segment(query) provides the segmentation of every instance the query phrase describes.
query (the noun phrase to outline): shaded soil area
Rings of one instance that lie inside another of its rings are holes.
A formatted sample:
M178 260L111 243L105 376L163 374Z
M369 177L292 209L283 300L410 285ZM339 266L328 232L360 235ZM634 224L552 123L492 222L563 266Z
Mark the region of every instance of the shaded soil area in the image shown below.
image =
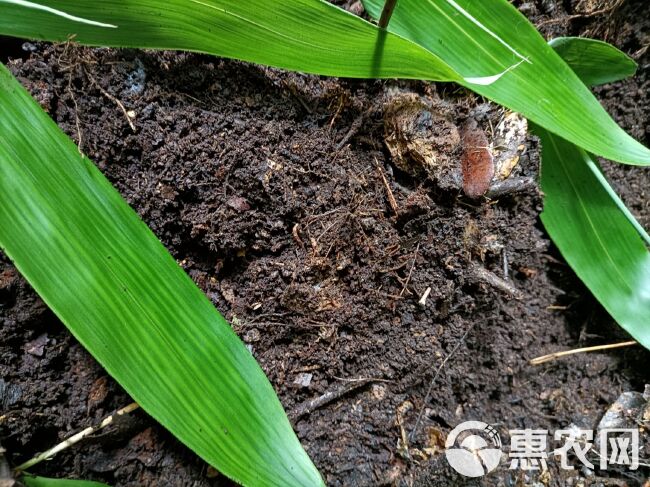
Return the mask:
M496 425L507 444L508 429L595 428L603 414L623 391L644 391L649 354L638 348L576 356L534 367L527 360L549 352L628 339L580 283L548 239L539 221L543 198L536 189L490 201L468 199L457 189L413 176L394 165L383 139L389 91L402 90L444 104L452 124L460 127L468 116L481 110L483 101L453 86L410 82L325 79L192 54L78 48L2 39L0 57L52 117L109 178L251 348L293 420L297 434L329 485L475 485L450 470L440 452L446 435L459 422L476 418ZM0 439L16 465L132 401L73 338L5 257L0 257ZM116 486L155 485L231 485L141 411L32 470L43 475L101 480ZM515 2L548 36L585 34L607 40L635 56L640 65L638 77L596 90L609 112L636 138L650 145L650 20L645 0L618 2ZM554 463L544 478L508 470L505 462L483 485L590 485L643 485L648 470L562 471ZM605 171L640 222L650 228L650 172L606 163ZM522 175L538 174L537 144L531 139L518 169ZM345 387L348 393L307 414L300 407L307 401ZM489 283L486 275L506 281L517 293ZM487 119L499 119L501 111L489 106ZM647 447L640 458L650 458Z

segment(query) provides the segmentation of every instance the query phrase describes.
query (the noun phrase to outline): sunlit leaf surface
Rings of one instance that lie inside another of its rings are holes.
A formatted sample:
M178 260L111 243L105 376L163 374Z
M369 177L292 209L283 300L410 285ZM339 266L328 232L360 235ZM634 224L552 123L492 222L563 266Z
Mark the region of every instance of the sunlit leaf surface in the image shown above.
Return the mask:
M646 348L650 348L650 253L646 245L650 244L650 238L613 190L598 167L597 161L583 150L540 128L535 129L542 142L542 171L541 184L544 195L544 209L541 218L547 231L571 267L618 323ZM587 39L564 38L558 50L576 73L580 73L587 83L609 82L622 79L634 73L628 57L613 46L600 44L591 45ZM604 51L608 63L602 65ZM554 49L559 46L552 42Z
M321 486L320 476L297 440L282 407L264 373L232 329L151 232L92 163L80 155L75 145L55 124L0 63L0 244L17 268L74 335L145 410L204 459L230 477L246 485Z

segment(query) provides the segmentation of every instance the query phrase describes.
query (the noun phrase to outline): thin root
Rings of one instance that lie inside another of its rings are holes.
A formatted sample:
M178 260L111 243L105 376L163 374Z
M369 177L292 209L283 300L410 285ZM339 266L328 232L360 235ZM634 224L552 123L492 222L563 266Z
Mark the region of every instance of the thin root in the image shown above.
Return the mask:
M130 127L135 134L136 128L132 120L132 115L124 106L121 101L111 94L106 91L96 80L90 73L87 69L84 68L84 71L93 85L98 88L101 93L107 98L116 104L121 111L124 115Z
M594 11L570 15L563 17L555 18L546 20L536 24L537 29L538 28L545 25L560 23L576 19L583 18L589 18L605 14L611 14L621 6L622 6L625 0L618 0L612 5Z
M417 417L416 422L408 437L412 441L414 440L420 425L426 405L429 401L435 384L439 376L447 363L458 350L474 327L473 323L463 334L449 354L445 358L436 371L429 384L429 386L423 402Z

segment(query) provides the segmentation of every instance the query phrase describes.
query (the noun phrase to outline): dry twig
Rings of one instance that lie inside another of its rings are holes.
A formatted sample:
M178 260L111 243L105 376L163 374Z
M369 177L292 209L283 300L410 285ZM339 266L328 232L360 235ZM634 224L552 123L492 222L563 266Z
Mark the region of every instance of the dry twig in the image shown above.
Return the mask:
M415 250L413 258L413 262L408 275L406 279L405 283L401 291L399 296L402 297L405 292L406 291L412 275L412 273L416 263L418 255L420 243L418 243Z
M352 137L354 137L362 126L365 120L373 111L374 107L370 107L369 109L365 111L356 118L352 123L348 131L344 137L337 144L335 148L335 152L337 153L349 142Z
M75 122L78 139L77 147L79 153L83 155L82 146L83 148L83 135L80 126L80 120L78 114L79 110L75 95L72 89L72 70L68 74L67 90L72 100L75 110Z
M576 354L597 351L607 350L632 346L639 344L635 341L628 341L612 344L587 347L553 353L535 358L528 362L532 365L538 365L563 357Z
M334 401L351 392L361 388L372 382L376 382L378 379L365 378L364 379L352 380L341 386L336 389L331 390L320 396L311 400L302 403L295 408L290 415L293 420L296 420Z
M523 299L523 294L509 282L499 277L486 269L482 265L475 263L471 263L470 269L476 278L497 289L504 292L517 299Z
M45 451L37 455L31 459L16 467L14 471L19 473L45 460L49 459L58 453L77 443L92 434L112 424L117 417L131 412L139 408L138 403L132 403L127 406L119 410L115 413L103 419L98 425L89 427L70 437L64 441Z

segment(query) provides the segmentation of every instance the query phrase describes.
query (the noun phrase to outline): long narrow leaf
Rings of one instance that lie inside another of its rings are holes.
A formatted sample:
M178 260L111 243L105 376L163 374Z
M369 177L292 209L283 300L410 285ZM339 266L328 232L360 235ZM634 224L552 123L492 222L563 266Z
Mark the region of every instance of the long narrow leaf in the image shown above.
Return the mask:
M20 478L20 482L27 487L108 487L107 484L91 481L63 479L56 479L37 476L25 475Z
M541 218L548 233L572 268L618 323L646 348L650 347L650 253L642 240L650 245L650 238L608 183L594 158L581 149L538 127L534 130L540 137L542 144L542 173L541 184L544 195L544 209ZM584 79L585 83L594 84L622 79L634 73L628 57L616 48L605 43L591 44L584 39L565 38L559 43L550 43L565 59L572 69ZM609 61L601 65L604 57Z
M591 39L572 37L564 37L551 40L549 44L554 48L581 79L586 84L592 86L621 80L636 74L637 64L631 58L611 44ZM645 242L650 246L650 236L647 232L639 223L613 189L600 170L594 173L600 184L608 193L614 203L634 227ZM596 159L591 157L594 164L598 166Z
M77 43L99 46L131 47L194 51L311 73L349 77L401 77L421 79L456 80L457 76L446 64L416 44L380 30L358 17L320 0L163 0L44 0L37 3L23 0L0 0L0 34L61 42L73 37Z
M609 43L593 39L570 37L560 37L551 40L548 44L556 51L586 85L593 86L617 81L634 75L637 68L637 63L627 55Z
M476 92L525 116L533 122L591 152L609 159L636 165L650 165L650 151L626 134L611 118L577 76L544 40L532 24L506 0L399 0L389 25L389 30L424 47L450 65L462 78L461 83ZM373 17L379 17L384 0L364 0L364 5Z
M245 485L300 486L322 486L321 477L300 445L273 390L260 367L216 309L187 276L152 233L92 163L79 154L76 147L0 63L0 245L33 287L77 338L144 409L204 459L230 477Z
M620 212L627 218L630 224L634 227L638 234L647 245L650 245L650 236L646 230L641 225L611 186L604 175L600 166L597 161L593 156L589 156L590 159L597 171L592 172L600 184L600 185L608 194L613 203L618 207Z
M544 210L540 217L549 235L571 267L613 318L641 344L650 350L650 253L644 244L636 228L616 203L603 183L602 175L597 165L585 151L543 129L535 129L542 142L542 173L541 184L544 195Z

